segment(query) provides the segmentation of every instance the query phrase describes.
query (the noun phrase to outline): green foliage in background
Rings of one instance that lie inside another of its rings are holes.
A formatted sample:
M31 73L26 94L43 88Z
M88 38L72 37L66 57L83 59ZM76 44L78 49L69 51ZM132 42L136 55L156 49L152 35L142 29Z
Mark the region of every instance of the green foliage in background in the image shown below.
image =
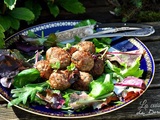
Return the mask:
M47 6L50 13L52 15L55 17L57 17L58 16L60 12L60 8L62 8L68 12L70 12L74 14L78 14L83 13L85 12L85 8L82 3L77 0L33 0L4 0L0 1L0 48L4 48L4 41L5 35L3 34L7 32L11 34L12 34L14 30L18 30L19 29L21 25L21 21L24 21L28 23L28 24L32 24L40 17L42 10L43 6L45 5Z
M122 18L122 22L132 21L137 22L148 22L159 21L160 19L160 10L158 4L160 5L160 1L156 0L108 0L108 1L112 6L114 8L112 12L117 16L121 17Z
M3 39L5 38L4 32L5 32L4 28L0 25L0 48L4 48L5 44Z

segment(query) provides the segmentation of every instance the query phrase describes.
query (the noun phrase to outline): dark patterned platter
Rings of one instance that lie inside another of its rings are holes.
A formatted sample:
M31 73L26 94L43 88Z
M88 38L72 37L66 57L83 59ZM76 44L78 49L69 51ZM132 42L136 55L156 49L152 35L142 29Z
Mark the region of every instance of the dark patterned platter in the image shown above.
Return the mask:
M155 66L153 57L149 50L139 39L135 38L120 38L120 39L113 42L110 51L115 50L124 51L139 50L137 49L146 51L146 53L141 61L141 69L143 69L145 73L145 75L143 76L147 87L146 88L139 96L128 102L118 105L109 108L105 108L101 110L95 110L87 109L83 111L79 112L70 112L62 110L57 110L44 108L46 107L42 105L35 105L30 104L29 106L21 105L15 107L17 107L28 112L39 115L44 116L55 118L82 118L95 116L105 114L119 109L129 104L134 101L142 95L147 89L151 83L153 79L155 70ZM8 46L12 44L17 39L19 35L26 35L29 30L34 32L37 34L41 35L41 32L44 31L44 35L46 36L52 33L59 31L61 31L73 28L78 22L79 21L73 20L69 21L56 21L42 24L31 27L21 31L13 35L7 39L6 40L6 45ZM1 84L0 86L0 96L4 99L9 102L12 98L10 96L10 90L6 88L4 88Z

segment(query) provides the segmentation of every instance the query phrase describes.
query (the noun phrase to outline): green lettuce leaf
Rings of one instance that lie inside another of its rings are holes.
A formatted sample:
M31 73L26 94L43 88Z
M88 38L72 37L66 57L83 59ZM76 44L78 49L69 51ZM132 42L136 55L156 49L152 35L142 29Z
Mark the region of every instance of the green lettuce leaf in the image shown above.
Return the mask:
M24 70L17 74L14 78L14 82L13 83L14 87L19 88L20 88L30 83L35 81L36 79L40 77L40 73L37 69L33 68L28 69Z
M101 97L106 95L113 91L114 87L113 81L112 80L113 74L107 74L105 75L104 73L103 75L99 77L99 78L95 80L90 83L90 87L89 85L91 91L90 91L89 95L94 98L97 99L101 98Z
M143 73L143 70L140 69L140 57L138 57L132 64L129 68L127 65L126 65L119 67L118 67L113 64L108 60L106 61L107 67L106 69L105 67L106 72L114 72L118 74L123 76L124 78L128 76L141 77Z
M138 78L142 76L143 72L144 71L140 69L140 56L139 59L138 57L136 61L132 63L131 67L127 68L126 68L120 72L124 77L131 76L138 77Z

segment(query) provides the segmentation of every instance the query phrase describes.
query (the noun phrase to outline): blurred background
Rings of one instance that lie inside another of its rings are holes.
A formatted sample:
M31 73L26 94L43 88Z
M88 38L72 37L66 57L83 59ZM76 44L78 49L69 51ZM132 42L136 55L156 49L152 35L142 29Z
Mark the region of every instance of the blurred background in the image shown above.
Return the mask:
M156 0L33 0L1 0L0 3L0 40L1 42L8 37L14 33L21 30L31 26L47 22L61 20L78 20L93 19L97 21L98 22L103 22L101 23L107 22L111 23L116 22L133 22L137 23L148 22L156 22L160 20L160 1Z

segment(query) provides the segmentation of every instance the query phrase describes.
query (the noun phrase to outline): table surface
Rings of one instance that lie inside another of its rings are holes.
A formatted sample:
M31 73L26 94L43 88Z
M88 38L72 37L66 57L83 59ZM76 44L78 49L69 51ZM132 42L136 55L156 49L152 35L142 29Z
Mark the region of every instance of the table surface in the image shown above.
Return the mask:
M147 23L154 26L156 33L148 37L140 38L139 38L149 49L152 54L155 61L155 67L156 69L154 78L148 90L139 98L135 101L128 105L120 109L113 112L102 115L96 117L84 118L84 120L97 120L116 119L143 119L151 119L156 118L156 119L160 118L160 48L160 38L159 34L160 28L160 22L156 22L152 23ZM31 119L38 120L54 120L54 118L52 118L44 117L29 113L19 109L15 107L7 108L6 106L7 104L8 103L1 98L0 99L0 118L1 120L3 119L7 120L12 119L28 119L33 120Z

